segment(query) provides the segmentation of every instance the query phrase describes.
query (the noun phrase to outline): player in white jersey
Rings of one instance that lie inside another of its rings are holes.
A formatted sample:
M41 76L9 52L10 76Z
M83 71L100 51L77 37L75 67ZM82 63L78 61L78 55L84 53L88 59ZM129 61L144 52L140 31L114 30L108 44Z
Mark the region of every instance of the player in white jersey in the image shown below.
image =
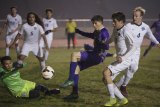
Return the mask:
M126 74L127 75L122 76L122 77L119 82L116 83L117 86L121 88L120 89L123 95L127 97L128 95L128 91L127 93L126 87L129 82L131 78L133 78L134 73L138 70L139 61L141 48L141 45L143 41L144 36L146 35L147 37L148 38L153 42L159 47L160 47L160 45L158 41L156 39L152 33L152 32L149 26L143 22L142 21L143 17L145 13L145 10L141 7L136 7L133 11L133 22L127 24L126 26L131 30L132 30L135 40L137 47L138 47L134 56L133 57L134 60L132 62L129 68L127 69Z
M132 56L135 52L136 48L134 41L134 39L131 31L124 25L125 21L125 15L123 13L119 12L112 14L112 17L114 29L113 34L111 38L115 43L115 45L117 56L116 61L109 65L103 72L103 79L104 83L108 89L110 96L110 100L107 102L106 102L104 106L112 106L116 104L116 106L120 106L128 103L128 99L123 96L120 91L114 83L113 84L112 76L126 69L130 66L132 58ZM117 96L120 100L117 104L117 102L116 98Z
M11 44L14 40L16 36L18 33L18 31L21 27L22 23L22 19L20 15L16 13L18 12L17 11L16 7L12 7L10 8L11 12L11 13L7 15L6 21L3 27L1 33L0 31L0 35L7 26L7 31L6 35L7 34L5 39L6 45L6 56L9 56L10 54L10 50L9 48ZM17 54L18 55L20 50L18 44L18 40L17 40L15 45Z
M16 42L16 40L20 38L23 34L24 36L24 42L20 55L18 57L17 66L21 66L23 64L23 60L28 56L29 52L31 52L37 57L40 62L41 62L44 59L38 56L39 52L39 45L40 39L42 36L45 44L45 46L48 51L48 45L46 37L44 33L45 33L42 27L43 27L43 23L40 19L35 13L31 12L27 14L27 23L25 23L22 27L20 31L16 37L16 38L13 44L12 45ZM42 69L42 67L41 63L40 63L41 67Z
M44 27L45 33L46 38L48 43L48 48L50 49L52 44L54 32L56 31L58 26L57 23L56 19L53 18L53 13L52 9L47 9L45 10L46 14L46 18L43 18ZM43 66L42 69L45 67L45 60L49 59L48 58L49 52L49 50L46 50L45 47L43 39L41 39L40 42L40 57L42 57L45 59L41 62Z

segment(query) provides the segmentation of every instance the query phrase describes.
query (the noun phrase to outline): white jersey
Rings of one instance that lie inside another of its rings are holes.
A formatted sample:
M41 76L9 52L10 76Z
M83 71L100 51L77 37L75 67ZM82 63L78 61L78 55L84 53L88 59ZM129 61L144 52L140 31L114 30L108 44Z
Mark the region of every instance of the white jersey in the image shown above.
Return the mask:
M22 35L24 35L24 42L27 43L31 44L35 44L39 43L39 41L41 37L42 34L44 34L44 30L43 30L42 26L36 23L32 26L27 23L25 23L22 27L19 33Z
M135 52L136 48L133 35L130 29L128 29L125 25L124 27L117 31L118 30L114 30L111 38L115 43L116 52L118 56L122 56L122 60L124 60L129 57Z
M150 40L156 44L160 43L156 40L156 39L152 33L152 32L149 26L143 22L142 23L141 25L137 25L133 23L129 23L125 26L128 28L131 30L132 30L133 34L135 39L136 45L138 48L137 47L137 52L135 53L140 54L140 48L143 41L144 36L146 35Z
M44 28L45 31L49 30L53 30L53 29L58 27L56 19L53 18L49 19L43 18ZM53 32L51 32L52 36L53 36ZM49 32L49 34L50 34L50 33ZM52 37L52 38L53 38L54 37Z
M17 29L18 25L21 25L22 23L22 19L20 15L18 14L14 17L10 14L8 14L7 17L8 28L7 29L7 35L10 31L11 32L16 29Z

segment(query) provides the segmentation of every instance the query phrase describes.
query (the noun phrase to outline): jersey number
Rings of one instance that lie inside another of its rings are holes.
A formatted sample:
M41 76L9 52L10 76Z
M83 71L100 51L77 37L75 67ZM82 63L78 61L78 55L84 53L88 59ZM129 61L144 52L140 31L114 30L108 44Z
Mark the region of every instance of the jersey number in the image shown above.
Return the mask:
M140 33L136 36L139 38L140 37Z

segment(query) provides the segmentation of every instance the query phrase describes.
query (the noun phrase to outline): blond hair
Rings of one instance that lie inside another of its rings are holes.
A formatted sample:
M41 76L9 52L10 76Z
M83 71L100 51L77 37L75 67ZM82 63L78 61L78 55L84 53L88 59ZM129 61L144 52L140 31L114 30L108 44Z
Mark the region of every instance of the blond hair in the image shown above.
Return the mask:
M141 16L143 16L145 14L146 10L143 8L139 6L140 7L136 7L133 11L133 12L140 11L141 12Z

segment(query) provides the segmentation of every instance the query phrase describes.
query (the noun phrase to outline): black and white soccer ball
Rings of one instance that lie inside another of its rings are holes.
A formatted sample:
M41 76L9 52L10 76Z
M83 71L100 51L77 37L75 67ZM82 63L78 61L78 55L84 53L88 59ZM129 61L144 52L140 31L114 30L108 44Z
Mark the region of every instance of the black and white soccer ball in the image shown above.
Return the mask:
M54 69L50 66L46 66L42 71L42 77L46 80L52 79L55 75L55 73Z

